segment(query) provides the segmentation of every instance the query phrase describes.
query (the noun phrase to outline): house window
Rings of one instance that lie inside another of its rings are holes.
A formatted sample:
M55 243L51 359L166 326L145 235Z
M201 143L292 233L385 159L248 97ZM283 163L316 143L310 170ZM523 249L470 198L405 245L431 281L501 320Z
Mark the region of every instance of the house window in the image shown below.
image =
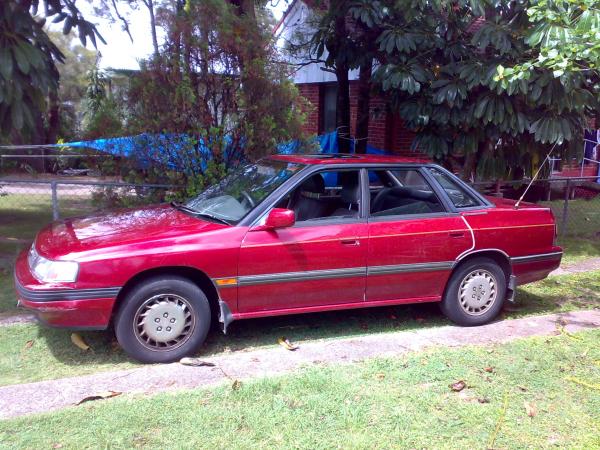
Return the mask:
M334 131L336 127L337 99L337 84L326 84L321 86L321 100L320 105L321 129L321 133L328 133Z

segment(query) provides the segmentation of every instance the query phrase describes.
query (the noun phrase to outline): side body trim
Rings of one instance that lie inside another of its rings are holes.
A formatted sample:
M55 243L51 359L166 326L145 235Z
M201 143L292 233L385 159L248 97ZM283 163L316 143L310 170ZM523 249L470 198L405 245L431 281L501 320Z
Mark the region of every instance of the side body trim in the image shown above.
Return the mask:
M553 260L562 257L563 252L552 252L550 253L546 253L529 255L525 256L515 257L510 258L512 264L517 264L533 262L549 260Z
M39 302L73 300L81 300L107 298L115 298L121 289L121 287L99 288L96 289L50 290L39 291L26 289L15 279L15 286L18 293L23 299L34 302Z
M272 283L309 280L363 276L366 274L366 267L358 267L356 268L349 268L333 269L292 272L288 272L254 275L242 276L238 277L238 284L241 286Z
M367 268L367 275L379 275L399 273L418 272L427 272L445 270L451 269L454 263L453 261L449 261L445 262L420 263L412 264L391 265L381 266L375 266Z
M237 284L220 285L219 281L225 279L231 279L233 277L212 279L216 285L222 288L237 286L244 286L275 283L282 282L305 281L324 279L339 278L400 273L419 272L428 272L452 269L455 261L443 261L438 262L377 266L319 270L288 272L241 276L237 278Z

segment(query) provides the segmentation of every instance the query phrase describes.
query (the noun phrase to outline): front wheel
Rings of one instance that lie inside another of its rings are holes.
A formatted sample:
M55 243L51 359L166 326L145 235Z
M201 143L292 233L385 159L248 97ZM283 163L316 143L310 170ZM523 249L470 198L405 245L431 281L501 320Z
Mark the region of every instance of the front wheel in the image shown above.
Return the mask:
M506 296L507 282L505 273L493 260L485 258L475 258L461 265L452 275L447 285L441 305L442 312L451 320L459 325L468 326L482 325L491 321L499 314Z
M149 363L163 363L172 362L191 354L201 346L205 339L211 324L211 312L207 297L197 285L182 277L167 276L148 279L133 288L126 296L115 320L115 332L118 341L128 355L142 362Z

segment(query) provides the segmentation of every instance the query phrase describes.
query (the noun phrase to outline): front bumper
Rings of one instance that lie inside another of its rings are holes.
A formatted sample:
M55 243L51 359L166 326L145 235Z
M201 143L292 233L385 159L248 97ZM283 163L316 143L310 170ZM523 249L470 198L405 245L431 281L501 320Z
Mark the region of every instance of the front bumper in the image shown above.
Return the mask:
M14 281L19 306L31 311L35 314L40 321L50 326L80 329L106 329L109 324L114 304L120 288L116 287L87 289L79 289L61 285L55 286L43 284L34 278L29 269L27 262L27 251L23 251L18 257L15 266Z

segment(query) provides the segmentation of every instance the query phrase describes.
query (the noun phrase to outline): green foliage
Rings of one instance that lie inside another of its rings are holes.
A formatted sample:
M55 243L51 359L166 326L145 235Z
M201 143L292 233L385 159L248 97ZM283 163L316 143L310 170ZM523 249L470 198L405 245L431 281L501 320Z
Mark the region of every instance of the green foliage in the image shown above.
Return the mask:
M289 79L286 66L279 62L270 29L272 24L264 10L258 7L250 14L241 14L231 2L220 0L190 0L184 5L165 5L161 10L161 16L167 32L165 44L159 54L142 63L141 72L130 78L130 88L127 94L128 104L127 130L129 134L151 133L172 135L165 144L163 152L145 155L165 167L168 161L177 161L182 170L180 181L190 194L197 192L211 175L201 169L198 159L204 150L208 149L217 167L235 165L243 159L254 159L275 152L276 144L303 136L301 126L305 118L304 109L296 88Z
M587 118L597 107L593 81L580 71L570 71L567 65L559 78L554 67L527 63L526 70L515 70L515 64L544 56L544 52L530 47L531 37L529 19L541 14L542 2L534 15L527 2L510 2L462 1L454 2L390 1L371 3L353 2L354 17L361 17L361 26L369 27L376 35L378 65L373 76L375 86L399 112L406 125L417 132L413 147L424 151L437 160L463 169L463 175L500 178L518 176L528 171L556 144L555 155L571 155L580 150L582 131ZM557 36L556 30L543 28L543 42L551 42L550 36ZM379 15L369 12L375 7L379 7ZM363 12L371 18L363 21Z
M83 137L88 140L92 140L104 137L114 137L122 135L124 131L124 114L122 106L118 100L108 88L108 76L96 66L87 75L88 84L85 93L84 106Z
M94 112L89 114L85 119L84 124L84 138L91 140L98 139L106 136L113 137L120 136L123 132L123 122L122 113L118 104L113 98L108 98L101 102L96 108Z
M531 47L540 51L536 59L530 63L540 67L545 67L552 70L555 77L560 77L567 73L576 72L594 71L597 75L600 68L600 2L596 0L571 0L566 2L551 0L532 0L526 12L532 25L527 36L526 43Z
M36 16L38 11L39 0L33 0L28 2L7 1L0 4L0 128L2 132L2 140L9 141L16 137L27 138L35 135L38 131L42 113L46 110L47 95L58 90L59 71L56 66L56 62L64 62L64 56L45 31L44 26L46 19L40 19ZM73 3L62 0L47 0L44 4L43 15L47 18L53 18L53 23L64 23L63 33L68 34L75 27L84 46L88 37L95 45L97 36L101 39L94 25L84 19Z
M222 163L218 163L212 160L207 163L207 168L203 171L202 175L198 175L188 178L184 195L180 196L183 198L187 198L195 196L203 191L210 186L217 183L224 178L227 173L226 166Z

